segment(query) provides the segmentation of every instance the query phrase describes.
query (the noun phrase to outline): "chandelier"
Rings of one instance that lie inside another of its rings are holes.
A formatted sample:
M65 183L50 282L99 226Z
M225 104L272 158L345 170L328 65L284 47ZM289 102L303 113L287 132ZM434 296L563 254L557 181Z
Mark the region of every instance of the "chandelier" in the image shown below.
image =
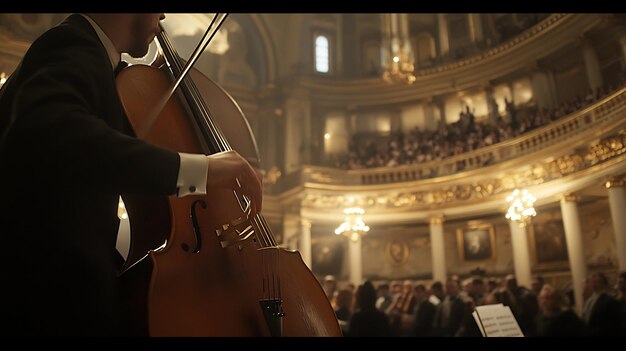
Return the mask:
M362 208L354 207L344 209L344 213L346 216L344 222L340 224L340 226L335 229L335 234L347 236L351 241L357 242L361 235L365 235L369 230L369 226L365 225L362 216L365 212Z
M409 37L408 24L408 14L395 14L382 14L383 36L382 62L384 71L383 78L390 83L400 83L411 84L415 82L416 78L414 74L414 57Z
M510 205L507 212L505 216L508 219L512 221L518 222L523 225L532 217L536 215L536 212L533 206L536 198L525 189L521 191L519 189L515 189L511 195L507 196L506 200Z

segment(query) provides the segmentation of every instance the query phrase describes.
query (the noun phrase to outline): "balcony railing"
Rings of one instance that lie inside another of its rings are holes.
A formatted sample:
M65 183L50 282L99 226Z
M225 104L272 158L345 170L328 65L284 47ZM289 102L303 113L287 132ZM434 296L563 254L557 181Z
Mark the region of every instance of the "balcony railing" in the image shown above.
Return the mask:
M542 152L546 157L551 156L557 157L577 146L588 145L594 139L598 139L618 130L626 128L626 88L622 88L598 102L549 124L532 131L520 137L442 160L410 165L353 170L345 170L313 166L306 166L282 178L268 190L276 194L310 183L346 186L356 186L398 183L449 176L459 173L478 169L490 165L507 162L519 163L528 162L527 156Z

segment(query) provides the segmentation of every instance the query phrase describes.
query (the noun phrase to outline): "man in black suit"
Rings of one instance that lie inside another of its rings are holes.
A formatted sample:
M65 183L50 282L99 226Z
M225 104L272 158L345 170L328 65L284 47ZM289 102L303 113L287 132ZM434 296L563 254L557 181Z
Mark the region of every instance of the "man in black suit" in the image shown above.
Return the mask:
M431 303L428 299L426 288L423 284L418 284L414 287L415 305L415 319L413 336L433 336L433 326L436 310L436 306Z
M608 291L609 285L607 277L601 271L590 275L590 283L593 293L585 302L583 308L583 317L586 327L588 336L621 336L621 324L622 322L621 307L619 303Z
M209 155L187 154L149 144L134 137L120 103L115 84L114 68L119 64L121 51L136 57L145 56L164 14L73 14L62 23L46 32L34 42L15 71L0 91L0 182L3 190L0 205L0 231L3 247L0 257L0 273L3 279L0 295L0 335L124 335L125 309L117 276L123 260L115 248L119 222L117 217L118 199L121 194L174 195L204 194L215 188L236 188L235 177L242 182L241 192L252 199L257 211L261 210L262 190L261 179L249 163L234 151Z

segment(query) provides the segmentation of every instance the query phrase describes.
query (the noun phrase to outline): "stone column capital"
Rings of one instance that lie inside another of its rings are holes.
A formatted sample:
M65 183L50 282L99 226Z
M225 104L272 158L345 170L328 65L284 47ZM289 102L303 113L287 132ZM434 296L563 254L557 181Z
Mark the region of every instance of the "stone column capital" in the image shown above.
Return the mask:
M445 220L445 216L443 215L434 215L436 216L431 216L429 219L430 224L443 224Z
M561 194L559 198L561 203L572 202L576 202L579 200L579 196L572 194Z
M604 180L604 184L605 188L609 189L612 188L623 187L624 185L624 178L622 177L618 177L614 176L608 178Z
M303 228L304 227L308 229L311 229L312 224L310 220L305 218L301 218L300 221L300 222Z

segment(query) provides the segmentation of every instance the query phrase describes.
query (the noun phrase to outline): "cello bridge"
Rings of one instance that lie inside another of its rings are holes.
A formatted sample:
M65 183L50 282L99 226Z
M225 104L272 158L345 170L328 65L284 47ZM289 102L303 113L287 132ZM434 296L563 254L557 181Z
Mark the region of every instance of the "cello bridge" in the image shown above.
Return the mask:
M242 217L236 219L229 224L223 224L221 228L216 230L216 233L222 248L228 247L232 245L237 244L240 250L254 237L255 231L252 225Z

